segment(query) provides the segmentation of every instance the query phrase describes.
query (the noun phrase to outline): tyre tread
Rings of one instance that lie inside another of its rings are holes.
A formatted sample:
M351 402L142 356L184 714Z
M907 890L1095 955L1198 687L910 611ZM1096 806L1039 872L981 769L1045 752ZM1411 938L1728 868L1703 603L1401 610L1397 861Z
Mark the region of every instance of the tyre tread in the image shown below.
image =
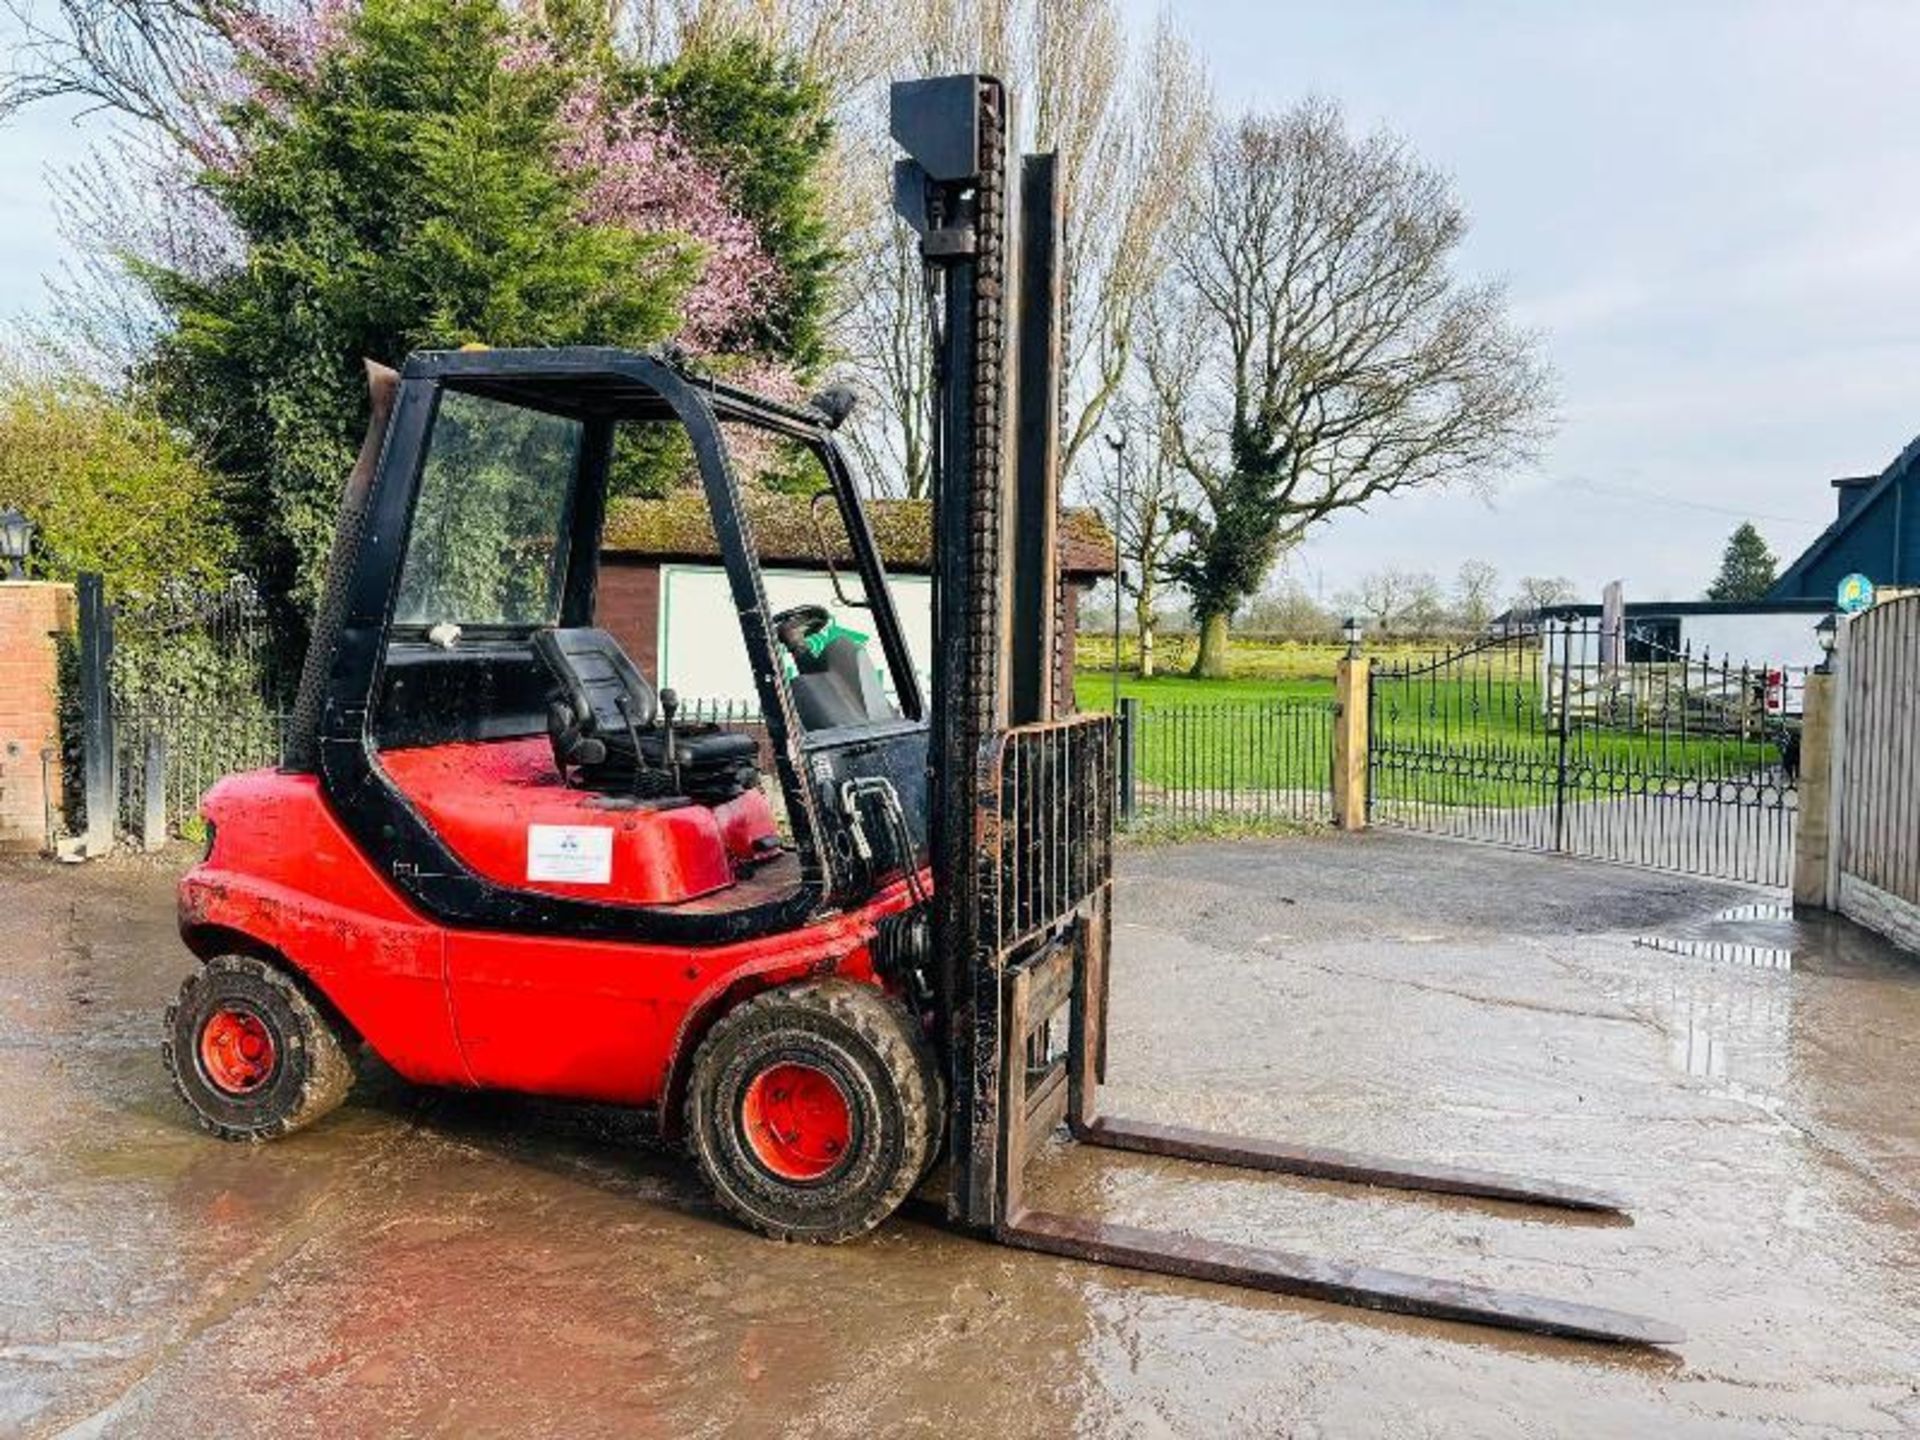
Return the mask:
M942 1086L935 1057L907 1008L872 985L839 979L821 979L774 988L743 1001L721 1018L703 1040L684 1102L687 1141L718 1203L745 1226L780 1241L838 1243L870 1230L898 1208L929 1169L935 1157L942 1125ZM905 1127L903 1153L918 1159L898 1167L889 1184L854 1222L826 1232L781 1225L743 1203L715 1172L708 1146L702 1143L702 1065L731 1046L735 1036L792 1009L825 1016L854 1032L877 1056L897 1095Z
M304 1128L337 1108L344 1101L356 1080L356 1066L332 1023L298 983L278 968L250 955L222 955L213 957L184 981L176 997L165 1010L161 1056L173 1088L203 1130L223 1140L241 1143L257 1143L276 1139ZM253 1127L236 1127L204 1112L183 1080L181 1065L193 1063L176 1052L175 1029L180 1009L192 1007L204 987L218 985L223 975L245 974L270 987L286 1003L299 1025L307 1069L297 1101L288 1111Z

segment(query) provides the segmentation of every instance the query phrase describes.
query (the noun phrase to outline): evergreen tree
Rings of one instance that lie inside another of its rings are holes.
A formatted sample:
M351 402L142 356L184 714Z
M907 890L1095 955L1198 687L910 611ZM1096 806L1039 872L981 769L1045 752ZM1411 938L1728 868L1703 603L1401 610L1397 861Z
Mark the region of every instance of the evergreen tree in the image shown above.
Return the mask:
M191 154L187 183L217 213L225 258L211 265L127 258L167 320L142 373L164 410L206 453L247 569L292 622L318 598L339 489L365 426L363 356L394 366L416 348L587 343L638 347L678 338L715 366L776 384L817 362L827 253L815 172L829 141L823 93L795 67L748 42L716 42L657 67L625 57L604 31L604 9L557 4L532 13L496 0L336 0L296 27L261 19L236 40L235 69L215 136ZM662 451L651 469L671 470L683 456Z
M1777 560L1752 522L1743 522L1732 534L1724 550L1719 574L1706 591L1706 598L1711 601L1748 602L1763 599L1777 579Z
M661 239L575 220L581 182L554 167L556 79L548 70L500 65L512 37L503 11L489 0L370 0L310 65L252 59L253 92L231 112L234 160L200 179L240 237L236 262L205 276L146 267L144 277L171 320L148 369L163 406L201 441L219 476L224 507L248 549L248 567L267 594L310 606L321 584L341 479L351 465L365 411L362 356L394 366L420 345L550 344L586 338L640 344L672 333L690 262Z

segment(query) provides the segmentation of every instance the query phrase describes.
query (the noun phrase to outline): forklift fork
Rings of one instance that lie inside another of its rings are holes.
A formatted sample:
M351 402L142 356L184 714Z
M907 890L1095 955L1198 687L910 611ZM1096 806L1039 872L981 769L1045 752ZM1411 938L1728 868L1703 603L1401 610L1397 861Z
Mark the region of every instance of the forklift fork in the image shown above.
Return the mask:
M999 1215L992 1232L1002 1244L1058 1256L1346 1305L1594 1341L1654 1346L1676 1344L1684 1337L1670 1325L1631 1313L1267 1248L1228 1243L1031 1208L1025 1202L1025 1167L1032 1153L1064 1121L1079 1143L1235 1168L1588 1212L1619 1213L1624 1202L1599 1191L1442 1165L1421 1165L1379 1157L1103 1116L1097 1110L1098 1087L1105 1079L1109 880L1081 906L1071 925L1027 959L1006 967L999 1122ZM1063 1014L1069 1023L1065 1055L1049 1048Z

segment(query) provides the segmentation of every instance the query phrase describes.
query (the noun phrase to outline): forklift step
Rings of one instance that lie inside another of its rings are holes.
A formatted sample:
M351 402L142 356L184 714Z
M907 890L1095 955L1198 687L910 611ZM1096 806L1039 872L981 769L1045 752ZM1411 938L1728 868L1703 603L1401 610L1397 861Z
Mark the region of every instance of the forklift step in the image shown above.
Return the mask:
M1685 1335L1672 1325L1626 1312L1274 1250L1264 1249L1041 1211L1025 1211L998 1229L997 1238L1011 1246L1073 1259L1414 1316L1487 1325L1573 1339L1642 1346L1671 1346L1681 1343Z
M1596 1213L1625 1213L1627 1201L1606 1192L1555 1182L1435 1164L1424 1164L1321 1147L1294 1146L1268 1140L1118 1118L1098 1117L1075 1130L1076 1138L1087 1144L1253 1170L1396 1189L1459 1195Z

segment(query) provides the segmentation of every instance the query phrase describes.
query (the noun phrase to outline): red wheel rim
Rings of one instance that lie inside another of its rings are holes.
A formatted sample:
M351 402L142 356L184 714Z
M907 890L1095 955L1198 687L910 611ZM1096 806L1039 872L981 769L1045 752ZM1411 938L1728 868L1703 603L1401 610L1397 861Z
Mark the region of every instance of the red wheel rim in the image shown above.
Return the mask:
M748 1085L742 1100L741 1121L746 1142L759 1162L775 1175L791 1181L816 1181L829 1173L847 1157L852 1125L851 1107L839 1082L830 1073L806 1064L785 1061L760 1072Z
M257 1090L269 1080L276 1066L277 1050L273 1036L262 1018L247 1008L227 1007L215 1012L206 1021L201 1032L199 1047L203 1072L213 1086L230 1094L241 1095Z

